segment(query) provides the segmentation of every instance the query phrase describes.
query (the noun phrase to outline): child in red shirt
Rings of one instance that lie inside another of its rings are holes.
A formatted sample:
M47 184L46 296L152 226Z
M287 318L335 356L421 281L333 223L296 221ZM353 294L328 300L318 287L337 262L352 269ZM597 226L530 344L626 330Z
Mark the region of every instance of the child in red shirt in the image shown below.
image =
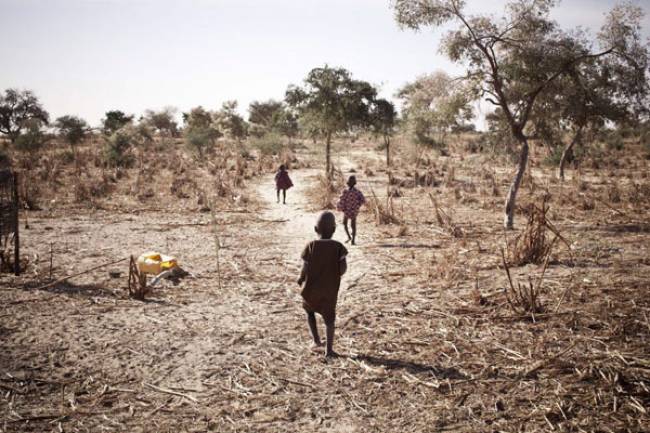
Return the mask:
M355 246L356 232L357 227L356 220L360 207L365 203L365 197L355 186L357 182L355 176L350 176L347 183L349 189L343 191L340 197L336 208L344 213L343 222L344 228L348 238L347 242L351 242L351 244ZM348 219L351 224L352 234L351 236L348 227Z

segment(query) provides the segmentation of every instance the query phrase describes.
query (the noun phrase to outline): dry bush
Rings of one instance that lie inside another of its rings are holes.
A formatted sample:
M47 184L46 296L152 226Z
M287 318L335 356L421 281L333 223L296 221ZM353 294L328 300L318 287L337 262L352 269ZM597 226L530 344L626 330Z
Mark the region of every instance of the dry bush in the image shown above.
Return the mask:
M194 179L193 179L188 176L183 176L181 177L176 177L173 181L170 187L170 191L172 195L180 199L185 198L189 198L192 192L197 189L197 185Z
M612 203L620 203L621 201L621 193L618 187L615 183L613 183L608 186L606 193L607 193L607 199Z
M650 183L644 183L638 184L633 182L631 187L628 192L628 200L633 203L638 203L647 202L650 198Z
M330 176L321 174L317 178L317 180L308 191L308 194L318 209L335 209L339 193L344 189L345 185L344 177L341 171L333 167Z
M440 185L440 181L437 178L435 171L429 169L422 173L415 171L414 176L414 182L415 186L422 186L426 187L427 186L436 187Z
M448 169L446 173L445 180L445 184L447 187L451 187L454 185L455 179L455 166L451 165Z
M582 210L589 211L595 209L595 201L587 197L582 197L582 199L580 203L580 207Z
M450 234L453 238L460 238L464 236L464 233L461 227L453 221L453 216L451 215L441 207L438 204L434 196L430 192L429 197L435 212L436 219L440 227Z
M409 232L409 230L407 226L403 224L397 228L395 235L395 237L403 237L408 236Z
M22 176L19 177L20 183L18 187L20 199L24 208L30 210L37 210L41 209L41 204L43 196L40 184L30 177L28 179L28 174L23 172Z
M97 207L97 199L103 197L112 189L111 184L115 182L120 176L112 176L104 172L100 179L89 176L79 179L75 183L73 192L75 202L80 203L85 203L93 207Z
M376 195L373 189L371 187L371 196L368 202L368 206L375 216L375 221L378 225L389 224L399 224L402 219L398 217L394 208L393 198L388 192L385 203L382 203Z
M555 238L564 239L546 217L549 210L547 203L549 195L543 196L541 206L530 203L523 211L527 214L528 218L525 229L508 245L508 262L513 265L518 266L530 263L541 264L549 254L555 240L549 241L547 234L548 231L555 234Z
M495 197L500 197L501 193L498 185L496 180L496 176L491 172L485 172L484 177L488 184L488 195L491 195Z
M503 250L501 251L503 264L507 275L509 286L505 288L506 299L512 310L517 314L533 314L543 312L543 307L540 300L540 296L541 286L550 255L550 248L545 258L545 264L541 275L535 285L529 276L528 284L517 283L516 286L513 282ZM551 248L553 243L552 241Z

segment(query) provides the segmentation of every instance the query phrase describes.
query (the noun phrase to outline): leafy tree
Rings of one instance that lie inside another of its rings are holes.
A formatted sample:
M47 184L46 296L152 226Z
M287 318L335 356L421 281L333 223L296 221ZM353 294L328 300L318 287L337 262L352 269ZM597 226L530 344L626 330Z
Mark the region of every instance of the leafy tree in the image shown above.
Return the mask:
M69 144L73 153L75 152L76 146L85 140L89 131L88 125L86 121L76 116L69 115L65 115L56 119L54 127L58 130L59 136Z
M259 101L254 101L250 103L248 111L249 111L249 117L248 121L252 124L260 125L268 129L272 129L274 122L274 118L285 109L283 102L274 100L270 100L261 102Z
M573 67L566 78L558 80L552 88L553 104L549 104L561 118L559 124L572 133L572 138L564 147L558 169L559 178L564 180L564 167L575 145L581 142L585 129L589 128L593 130L604 127L608 123L623 125L627 123L637 123L639 119L648 114L648 106L647 99L650 94L650 85L648 81L648 68L650 64L650 53L640 40L640 21L643 15L642 10L630 4L622 4L614 7L607 17L606 22L598 36L599 44L603 47L613 47L616 55L592 58Z
M24 128L28 127L31 120L35 120L39 121L43 124L47 125L49 121L49 114L45 111L35 95L29 90L20 91L16 89L6 89L4 95L0 94L0 133L7 135L14 144Z
M213 119L214 115L200 106L194 108L188 113L183 113L184 125L184 134L186 143L198 153L199 157L203 157L206 150L214 146L216 140L224 134L217 128L216 123Z
M376 89L367 82L352 79L350 72L342 68L332 68L326 66L312 69L304 81L304 87L290 85L286 93L285 100L291 107L295 108L305 124L309 125L309 131L322 133L325 137L326 145L326 173L331 173L331 141L336 134L349 131L355 127L366 126L370 124L370 107L376 96Z
M375 136L382 137L384 142L384 146L386 151L386 163L387 167L390 167L390 141L395 132L395 127L397 114L393 103L384 99L376 99L372 105L370 111L371 125L372 131Z
M233 101L227 101L222 104L222 108L214 114L214 119L219 130L223 132L233 139L237 140L238 142L245 138L248 132L248 126L243 117L238 114L236 110L238 105L237 101L231 100Z
M398 95L404 102L403 111L407 126L413 133L417 141L422 144L436 144L444 145L445 136L454 129L464 124L474 116L470 105L471 96L461 84L442 71L423 76L408 84L398 91ZM432 135L437 138L432 139Z
M105 113L105 117L102 121L102 129L105 134L110 135L126 125L131 123L135 117L132 115L127 115L123 112L118 110L113 110Z
M288 138L290 142L299 132L298 118L282 101L269 100L264 102L254 101L249 106L249 132L253 135L259 137L267 133L276 132Z
M282 135L288 138L290 145L293 138L297 136L299 132L299 125L298 118L295 114L285 107L282 111L278 112L274 115L273 121L273 125L272 130L277 132Z
M549 18L550 9L555 4L554 0L513 0L507 4L505 16L498 20L490 15L468 15L465 10L465 2L461 0L394 0L392 5L395 11L397 22L402 26L417 29L428 26L437 27L453 21L458 27L448 33L442 44L443 50L451 60L462 64L467 68L466 80L473 95L484 99L500 109L520 150L516 172L508 193L505 204L504 226L512 229L516 196L527 165L529 148L526 128L540 96L558 78L566 75L578 65L588 60L604 56L618 57L626 55L629 47L618 44L621 40L635 39L639 32L638 15L617 14L617 19L608 21L608 31L613 37L603 46L601 51L595 52L581 43L581 39L572 34L559 29L557 23Z
M150 127L159 132L164 137L173 137L177 135L178 131L178 125L175 119L176 109L172 107L166 107L160 111L146 110L142 120Z
M43 124L41 120L37 119L31 119L24 123L25 128L15 140L14 145L20 151L25 152L33 156L38 153L49 139L48 135L43 130Z

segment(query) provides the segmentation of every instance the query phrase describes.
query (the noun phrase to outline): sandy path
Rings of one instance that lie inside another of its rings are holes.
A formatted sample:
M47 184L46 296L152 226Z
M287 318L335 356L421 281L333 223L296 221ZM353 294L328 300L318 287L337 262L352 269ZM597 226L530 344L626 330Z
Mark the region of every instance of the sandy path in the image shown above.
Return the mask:
M314 226L320 211L314 211L308 200L307 191L317 180L317 176L320 171L316 169L304 169L289 172L295 186L287 192L287 205L276 203L276 193L274 179L274 174L264 177L257 190L265 205L262 216L264 219L282 222L275 225L275 230L272 236L275 242L285 253L285 259L289 262L295 262L298 268L300 264L300 255L305 244L317 237L314 231ZM355 282L363 273L363 268L368 265L366 257L363 252L363 246L353 246L345 244L349 251L348 260L348 271L343 278L341 288L341 296L345 296L344 292L347 287ZM335 212L337 219L337 229L333 238L343 243L347 238L344 230L339 212ZM352 166L348 161L346 168ZM299 277L297 272L295 278Z

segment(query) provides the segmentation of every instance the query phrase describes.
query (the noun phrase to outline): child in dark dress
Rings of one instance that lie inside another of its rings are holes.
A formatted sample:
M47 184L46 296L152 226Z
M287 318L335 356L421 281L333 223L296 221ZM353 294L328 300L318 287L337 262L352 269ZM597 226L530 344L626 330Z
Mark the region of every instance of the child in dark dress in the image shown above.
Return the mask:
M351 245L355 245L357 229L357 216L360 208L365 202L365 197L355 186L357 182L355 176L350 176L347 182L349 189L343 191L340 197L336 208L344 213L343 222L345 231L348 238L347 242L351 241ZM352 233L348 230L348 221L350 221L351 229Z
M320 239L309 242L302 252L303 266L298 282L302 287L303 306L307 313L309 326L316 348L322 345L317 329L315 313L320 313L326 325L326 357L337 356L333 349L333 343L335 326L336 306L341 277L347 271L347 264L346 260L347 250L340 242L331 239L336 226L334 213L327 211L321 214L315 227L315 231L319 235Z
M277 199L278 204L280 200L280 190L283 194L283 204L286 204L286 190L292 187L293 184L286 169L286 165L281 165L275 176L276 189Z

